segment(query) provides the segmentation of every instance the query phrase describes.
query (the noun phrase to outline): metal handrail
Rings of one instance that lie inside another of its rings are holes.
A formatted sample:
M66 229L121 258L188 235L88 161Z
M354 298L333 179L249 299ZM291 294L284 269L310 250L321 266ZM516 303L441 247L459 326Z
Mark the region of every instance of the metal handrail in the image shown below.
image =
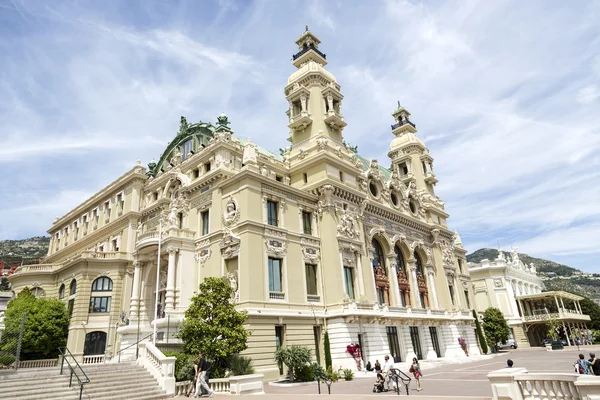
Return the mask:
M396 391L399 396L400 394L400 390L399 383L400 379L404 385L406 390L406 394L409 395L409 385L411 381L411 378L402 371L399 369L395 368L391 368L390 371L392 374L392 378L396 384Z
M153 333L152 333L132 344L124 348L123 348L117 352L118 356L118 363L120 363L121 352L129 348L137 345L141 342L153 336Z
M60 375L64 374L63 373L64 362L66 361L68 365L70 370L70 374L69 387L73 386L72 385L72 378L74 374L80 386L79 396L79 400L82 398L83 385L90 382L89 378L75 358L72 354L67 347L60 347L58 350L62 357L61 364ZM72 358L76 366L86 379L82 381L75 369L68 359L68 355Z

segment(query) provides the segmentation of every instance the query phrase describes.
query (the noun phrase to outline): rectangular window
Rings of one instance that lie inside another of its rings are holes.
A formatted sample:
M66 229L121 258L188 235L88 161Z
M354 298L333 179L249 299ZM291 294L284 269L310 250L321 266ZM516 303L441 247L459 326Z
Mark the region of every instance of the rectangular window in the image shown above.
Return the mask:
M278 226L278 206L277 202L269 200L267 202L268 224L274 226Z
M452 285L447 286L449 287L450 297L452 306L453 305L455 305L454 290Z
M303 173L303 179L305 184L308 183L308 178L307 173Z
M348 295L349 299L353 299L355 298L354 291L353 270L351 267L344 267L344 280L346 291L347 296Z
M118 194L117 197L117 211L119 215L123 213L124 209L124 201L123 196L122 194Z
M306 271L306 275L307 295L318 295L317 280L317 265L311 264L306 264L305 267Z
M320 363L321 359L320 354L320 344L321 332L321 328L317 326L313 326L313 332L315 347L315 354L317 362L318 363ZM361 348L362 350L362 345Z
M470 298L469 299L469 294L468 290L466 290L464 291L467 307L469 309L471 309Z
M342 182L344 182L344 176L342 171L339 171L339 180Z
M78 239L79 235L79 225L76 221L74 224L74 241Z
M110 216L111 218L110 211L111 213L110 206L110 201L109 203L108 201L104 203L105 221L107 224L110 220Z
M188 156L189 153L192 153L193 147L193 142L191 139L184 143L183 147L182 156L182 160L185 160Z
M195 179L199 177L200 172L198 168L197 168L193 170L193 178Z
M379 287L378 286L377 291L378 301L380 305L382 305L386 304L386 300L385 291L383 288Z
M74 299L70 299L68 302L68 312L69 318L71 318L73 313L74 305Z
M276 181L280 182L284 181L283 180L282 176L277 175L276 177Z
M205 173L209 172L211 169L211 164L212 163L208 162L204 164Z
M402 290L400 290L400 297L401 305L402 307L406 307L406 291Z
M282 282L281 259L270 258L268 259L269 287L269 291L274 292L283 293L282 286Z
M110 306L111 298L110 296L108 297L91 297L90 300L90 305L89 312L92 313L105 313L110 312Z
M312 235L312 213L304 211L302 211L303 232L308 235Z
M209 232L209 210L206 210L201 212L202 231L202 235L207 235Z
M115 251L119 251L119 246L118 239L113 239L112 242L112 250Z

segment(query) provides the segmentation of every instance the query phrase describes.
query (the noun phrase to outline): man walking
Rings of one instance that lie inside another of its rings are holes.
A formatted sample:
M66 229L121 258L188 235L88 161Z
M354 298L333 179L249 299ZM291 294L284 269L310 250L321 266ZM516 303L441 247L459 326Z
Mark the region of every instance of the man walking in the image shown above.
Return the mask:
M386 380L386 386L388 391L391 390L390 387L390 383L392 383L392 387L394 391L396 388L396 384L394 380L392 378L392 374L391 370L393 367L393 360L392 362L387 354L384 358L385 360L383 367L383 370L384 376Z
M197 361L194 366L196 373L196 390L194 398L199 398L201 395L201 386L209 393L209 397L213 397L214 391L212 391L208 385L205 380L206 376L206 372L208 368L208 363L201 352Z

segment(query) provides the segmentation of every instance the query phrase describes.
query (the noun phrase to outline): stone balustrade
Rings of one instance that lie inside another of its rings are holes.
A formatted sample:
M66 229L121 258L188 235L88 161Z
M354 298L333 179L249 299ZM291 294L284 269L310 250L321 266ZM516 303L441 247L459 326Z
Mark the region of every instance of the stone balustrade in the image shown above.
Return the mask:
M19 369L32 368L45 368L54 367L58 366L59 361L58 357L54 359L29 360L21 361L19 363Z
M255 394L264 394L264 387L263 383L264 375L260 374L236 376L227 378L209 379L208 385L215 393L222 394L240 395ZM175 390L174 395L176 396L185 394L186 388L188 388L191 381L184 381L175 383Z
M167 357L153 344L149 342L145 342L139 343L140 356L137 361L137 363L145 367L154 377L158 382L161 389L165 391L167 395L173 395L175 392L175 379L174 375L175 371L175 365L176 357Z
M600 400L600 379L591 375L581 375L574 373L530 373L524 368L506 368L501 370L493 371L487 375L493 389L493 400Z

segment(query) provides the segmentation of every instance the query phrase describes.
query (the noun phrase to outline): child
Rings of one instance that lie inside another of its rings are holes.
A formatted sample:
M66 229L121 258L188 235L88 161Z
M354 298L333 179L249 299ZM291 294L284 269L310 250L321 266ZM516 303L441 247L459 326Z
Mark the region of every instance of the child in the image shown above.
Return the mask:
M417 358L413 358L411 368L410 366L409 372L414 374L412 375L414 375L417 387L417 391L421 391L420 379L423 375L420 369L420 366L418 362Z
M377 373L377 377L376 381L374 385L373 392L380 393L384 391L384 386L385 380L382 374L381 373Z

